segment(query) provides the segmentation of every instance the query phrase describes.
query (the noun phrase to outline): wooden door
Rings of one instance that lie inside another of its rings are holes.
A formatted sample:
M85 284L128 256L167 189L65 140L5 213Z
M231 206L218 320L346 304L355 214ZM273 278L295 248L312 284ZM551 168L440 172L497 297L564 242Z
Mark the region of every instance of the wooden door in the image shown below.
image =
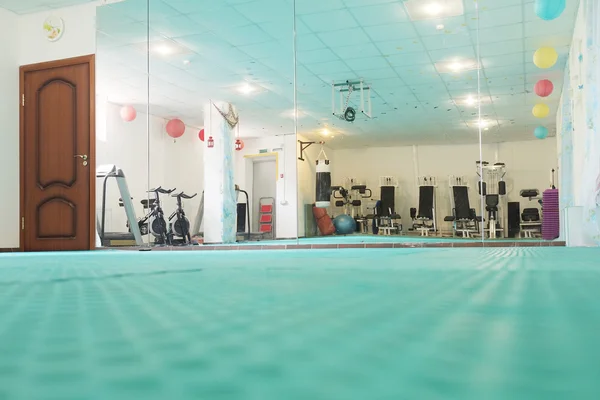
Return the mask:
M95 218L94 193L95 177L94 170L95 134L94 55L72 59L21 67L21 250L27 251L87 250L95 247Z

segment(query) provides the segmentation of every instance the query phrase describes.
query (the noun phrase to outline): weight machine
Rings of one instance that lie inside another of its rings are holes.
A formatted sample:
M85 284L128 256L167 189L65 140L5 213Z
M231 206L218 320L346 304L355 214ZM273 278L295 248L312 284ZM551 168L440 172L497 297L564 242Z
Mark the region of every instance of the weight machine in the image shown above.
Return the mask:
M452 222L453 226L453 237L460 233L463 238L469 238L479 233L479 224L483 219L476 215L476 210L470 207L469 196L469 186L468 182L464 176L449 176L449 185L451 193L450 199L452 215L444 218L445 222Z
M490 239L496 239L498 231L502 237L506 236L504 229L506 225L506 183L504 180L506 173L506 167L504 163L498 162L492 165L485 161L476 161L477 169L479 194L485 198L485 210L488 214L488 228L484 228L484 232L488 230ZM481 210L482 216L484 210Z
M411 208L410 210L411 218L413 222L413 231L419 231L422 236L429 236L429 232L437 232L436 199L437 178L430 176L422 176L417 178L417 182L419 190L419 203L418 208Z
M341 83L332 82L332 114L341 120L349 122L354 122L357 112L354 108L349 105L352 93L356 91L360 92L360 97L359 112L369 118L372 118L371 93L371 86L366 86L363 79L351 81L347 80ZM339 92L340 103L338 110L336 106L336 91Z

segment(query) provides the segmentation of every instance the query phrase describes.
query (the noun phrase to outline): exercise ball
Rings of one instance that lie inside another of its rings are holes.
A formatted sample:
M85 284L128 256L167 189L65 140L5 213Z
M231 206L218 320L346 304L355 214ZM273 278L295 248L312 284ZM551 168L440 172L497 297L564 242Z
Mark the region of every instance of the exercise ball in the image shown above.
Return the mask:
M555 19L561 15L565 9L566 5L566 0L535 0L535 12L538 17L542 19L547 21Z
M137 113L134 107L130 105L126 105L128 106L123 106L120 110L120 115L123 121L127 122L131 122L136 119Z
M542 126L538 126L534 131L534 136L539 139L545 139L548 135L548 129Z
M354 233L356 230L356 221L350 215L343 214L334 218L333 223L337 234L342 235L346 235Z
M540 47L534 54L533 59L534 63L537 67L542 69L546 69L550 68L555 65L558 59L558 55L555 49L550 47Z
M543 103L538 103L540 104L536 104L533 108L532 113L536 118L544 118L548 116L550 112L549 106Z
M205 130L203 129L201 129L198 136L201 141L204 141L205 139Z
M184 134L185 130L185 124L179 119L172 119L167 123L166 128L167 133L170 137L174 138L178 138L180 137Z
M539 96L542 97L546 97L550 95L553 91L554 87L552 82L549 80L545 79L537 82L534 88L535 93Z

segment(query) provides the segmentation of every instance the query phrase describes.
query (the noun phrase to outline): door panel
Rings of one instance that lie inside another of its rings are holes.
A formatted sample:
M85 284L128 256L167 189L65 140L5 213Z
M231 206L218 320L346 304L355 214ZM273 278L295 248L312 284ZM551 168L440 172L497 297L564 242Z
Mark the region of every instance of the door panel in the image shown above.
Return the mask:
M69 65L66 59L67 65L60 66L38 67L30 71L25 66L22 74L24 99L23 114L22 169L24 198L22 211L24 238L23 248L27 251L79 250L89 249L92 230L90 226L91 195L90 186L92 182L90 174L93 130L92 101L92 65L89 61Z
M259 220L260 198L267 197L276 198L276 183L277 169L275 160L262 160L253 162L253 186L252 195L253 199L252 226L253 232L259 232Z

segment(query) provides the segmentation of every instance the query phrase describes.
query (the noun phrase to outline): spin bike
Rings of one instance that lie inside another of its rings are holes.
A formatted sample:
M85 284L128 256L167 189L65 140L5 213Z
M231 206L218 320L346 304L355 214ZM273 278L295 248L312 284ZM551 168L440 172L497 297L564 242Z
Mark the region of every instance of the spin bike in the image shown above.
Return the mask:
M150 212L137 223L141 226L147 223L149 232L156 238L155 244L162 245L172 245L172 233L167 229L167 225L162 207L160 201L160 194L168 195L174 192L175 188L169 190L159 187L148 191L148 193L154 193L155 198L147 201ZM144 205L145 201L141 201Z
M185 214L182 204L182 199L190 200L196 197L197 193L191 195L187 195L183 192L176 194L170 196L177 199L177 208L168 219L169 223L170 223L169 236L174 243L174 237L181 238L180 244L187 245L192 244L190 229L190 223ZM175 222L170 222L174 219L175 217Z

